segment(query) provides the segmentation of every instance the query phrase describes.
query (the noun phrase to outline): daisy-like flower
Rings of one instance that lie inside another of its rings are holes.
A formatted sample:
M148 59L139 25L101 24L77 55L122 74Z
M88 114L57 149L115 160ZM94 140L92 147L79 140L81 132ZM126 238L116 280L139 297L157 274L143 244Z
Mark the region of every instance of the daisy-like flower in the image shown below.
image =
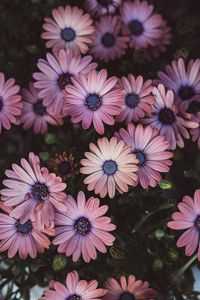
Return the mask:
M117 77L113 77L107 78L107 71L104 69L98 72L92 69L86 76L81 75L76 78L72 78L73 85L66 86L66 92L64 108L64 113L70 115L72 123L77 123L82 122L82 127L87 130L91 125L93 123L95 130L100 134L104 134L105 131L104 124L113 125L115 121L114 116L119 114L121 110L123 94L122 89L116 87Z
M68 274L66 278L66 285L63 284L59 282L53 280L49 282L50 289L43 292L43 296L38 300L92 300L101 300L104 295L106 294L106 290L104 289L97 288L99 283L95 280L93 280L88 282L85 280L80 280L77 272L75 271L68 273Z
M153 5L150 5L145 1L136 0L132 2L126 1L122 4L120 12L121 12L121 17L123 22L126 27L125 33L130 36L130 47L137 49L141 48L145 48L149 46L153 46L157 45L158 40L160 39L163 32L162 29L164 20L163 20L162 16L153 12L154 8Z
M109 16L102 16L99 21L95 21L95 37L93 43L91 44L90 53L95 57L93 58L98 59L107 62L111 60L116 60L114 59L119 58L124 55L128 46L129 37L122 36L121 31L122 33L122 24L118 16L107 15Z
M54 225L54 212L55 208L60 211L66 211L66 194L62 191L66 188L66 184L62 182L61 178L56 176L54 173L49 173L46 167L41 169L39 157L30 152L28 161L22 157L21 162L21 166L14 164L12 166L12 170L6 170L5 173L8 179L3 180L3 184L7 187L0 191L2 201L4 201L5 206L14 207L9 216L19 220L22 225L35 215L36 222L39 229L41 229L45 226L49 227Z
M174 91L176 104L181 104L182 102L186 102L188 107L192 101L200 101L200 59L190 60L187 66L185 64L182 58L178 59L178 61L173 61L171 65L167 65L164 72L159 71L158 76L160 80L155 81L161 83L166 87Z
M177 145L181 148L185 147L184 146L184 142L183 137L189 140L189 134L186 128L196 128L200 125L195 122L191 121L191 115L187 113L181 112L177 108L174 103L174 94L172 90L168 90L166 93L165 87L161 84L159 84L158 87L154 87L153 92L155 98L155 102L152 106L152 114L150 116L142 121L146 124L150 124L153 128L157 129L160 133L165 136L170 145L170 149L175 150Z
M87 10L91 15L96 16L96 15L99 16L112 13L115 13L117 8L119 7L122 1L123 0L86 0L85 2L85 6Z
M59 253L64 253L68 256L72 256L74 262L78 261L81 255L86 263L90 262L91 259L95 260L97 257L97 250L103 253L107 252L106 246L112 246L115 238L110 232L116 229L116 226L111 223L111 218L104 216L104 215L108 209L107 205L100 206L100 202L98 198L90 197L86 202L85 196L83 192L79 192L77 198L77 202L70 196L68 196L67 205L67 211L64 213L57 212L55 216L55 238L52 244L59 245L58 250Z
M74 177L78 172L76 169L77 164L74 163L74 158L72 154L68 155L67 156L66 152L61 153L63 154L57 154L56 152L55 158L51 159L47 164L48 168L52 169L58 176L62 177L63 181L64 181L69 177Z
M34 86L39 89L38 96L43 99L43 104L49 107L53 113L61 113L62 111L64 99L64 90L67 85L71 83L72 76L76 76L79 74L86 74L92 69L96 68L97 64L95 63L91 63L92 57L88 56L81 58L81 56L74 56L70 50L66 50L66 51L62 49L57 53L53 55L49 53L45 56L47 60L40 59L37 65L41 72L34 73L33 76L36 80Z
M97 140L98 147L92 143L88 144L91 152L85 152L85 158L81 160L82 167L80 170L81 173L88 175L84 181L84 183L88 185L88 190L90 191L94 190L95 194L99 194L103 198L108 194L110 198L114 198L116 189L121 193L128 191L128 185L134 186L138 178L135 173L138 169L137 165L138 161L135 154L130 154L131 147L125 146L124 140L118 142L116 137L112 137L110 141L105 137Z
M120 86L123 90L124 95L123 100L123 105L122 109L120 113L116 118L116 122L121 122L126 121L126 123L132 122L132 121L136 122L141 118L143 118L146 114L151 112L152 106L154 102L154 98L152 94L153 87L152 84L152 80L148 80L144 82L143 77L139 75L136 79L132 74L129 74L128 77L129 78L123 77L119 80L119 84Z
M47 48L53 48L53 52L57 52L61 49L71 49L75 55L81 53L85 54L88 50L88 46L92 41L91 35L94 31L93 22L89 15L90 14L84 14L83 10L76 7L72 7L68 5L65 8L60 6L56 9L53 9L52 12L53 19L51 18L45 18L45 22L43 25L43 29L46 31L42 33L41 37L46 40L47 40L46 45Z
M39 133L43 134L47 132L48 128L48 124L54 125L55 126L62 125L63 121L62 116L57 114L57 115L53 114L50 112L48 107L43 104L43 99L39 98L38 94L39 90L34 87L32 81L29 85L29 89L23 89L22 91L23 109L22 115L20 120L23 125L23 127L25 130L29 129L33 126L34 133L39 134Z
M115 278L110 278L104 285L104 286L107 290L107 294L103 297L103 300L155 300L157 294L155 290L149 287L149 283L146 281L137 280L134 275L130 275L127 280L125 276L121 276L120 281L119 283Z
M192 119L194 122L199 124L199 127L198 128L194 128L190 130L190 133L192 137L192 141L195 142L197 142L198 147L200 150L200 112L197 112L196 115L194 115L193 114Z
M188 257L189 256L193 255L196 250L198 250L198 259L200 262L200 248L199 244L200 232L200 191L199 189L195 191L194 195L194 199L188 196L184 196L182 201L178 205L179 211L172 214L172 217L173 221L168 222L168 227L175 230L185 230L185 231L179 238L177 242L177 247L186 247L185 249L185 253Z
M138 180L144 189L148 189L148 186L155 187L158 181L162 179L160 172L169 172L169 166L172 165L172 161L169 159L173 156L172 152L166 151L169 147L169 142L167 142L164 136L159 134L157 130L153 129L150 125L145 128L140 124L136 126L132 124L128 124L127 130L121 128L118 133L114 134L118 137L117 138L123 140L127 146L131 146L131 153L134 153L139 162L138 166L138 170L136 174L138 175Z
M15 85L15 80L12 78L6 81L5 82L5 77L3 73L0 72L0 134L2 130L3 127L7 130L11 129L11 124L15 124L18 125L19 123L19 118L22 112L22 106L21 97L18 93L20 89L19 85Z

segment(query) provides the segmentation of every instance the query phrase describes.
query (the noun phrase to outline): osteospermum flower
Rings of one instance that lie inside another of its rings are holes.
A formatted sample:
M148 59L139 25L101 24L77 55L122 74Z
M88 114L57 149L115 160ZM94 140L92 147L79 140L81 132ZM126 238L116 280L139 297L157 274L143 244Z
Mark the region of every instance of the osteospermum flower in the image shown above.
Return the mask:
M145 124L150 124L154 128L158 130L161 134L165 136L170 145L170 149L174 150L178 144L179 148L184 148L184 142L183 137L189 140L189 134L186 128L197 128L199 125L196 123L191 121L191 115L187 113L181 112L177 108L174 103L174 95L172 90L165 91L165 87L161 84L159 84L158 87L154 87L153 92L155 98L155 102L152 106L152 114L143 120Z
M116 226L111 223L111 218L104 216L104 215L108 209L107 205L100 206L100 200L91 196L86 202L85 196L83 192L79 192L77 198L77 202L70 196L68 196L67 207L67 211L64 213L57 212L55 218L55 238L52 244L59 245L58 252L66 254L67 257L72 255L74 263L82 256L85 262L89 263L91 259L95 260L97 257L97 250L103 253L107 252L106 246L112 246L115 237L108 232L115 230Z
M125 146L125 144L122 140L118 142L116 137L112 137L110 141L105 137L97 140L97 146L91 142L89 145L91 152L85 152L85 158L81 160L82 167L80 170L81 173L88 175L84 181L85 184L88 184L88 191L94 190L95 194L99 194L103 198L108 194L110 198L114 197L116 188L121 193L128 191L128 185L134 185L138 178L135 173L138 169L137 165L138 161L135 154L130 154L130 147Z
M126 145L131 147L131 153L134 153L139 162L138 165L138 170L136 174L138 175L138 180L144 189L148 189L148 186L155 187L158 181L162 179L160 172L169 172L169 166L172 165L172 161L169 159L173 156L172 152L167 151L169 144L163 135L159 135L158 131L149 126L145 128L140 124L136 126L132 124L128 124L127 130L121 128L118 133L115 134L118 139L122 139Z
M143 77L139 75L136 79L132 74L129 74L128 77L129 78L123 77L119 80L119 84L120 86L123 90L124 95L123 100L123 105L122 109L120 113L116 118L117 121L120 122L126 121L126 123L132 122L132 121L136 122L141 118L143 118L146 114L151 112L151 108L153 103L154 103L154 98L151 92L153 88L152 84L152 80L148 80L144 82Z
M187 256L191 256L197 249L198 251L198 259L200 262L200 249L199 242L200 234L199 236L200 230L200 191L199 189L195 191L194 195L194 199L188 196L184 196L182 202L178 203L179 212L172 213L172 217L173 221L168 222L168 227L175 230L185 230L185 231L179 238L177 242L177 247L181 247L185 246L185 253Z
M66 278L66 283L65 285L59 282L53 280L49 282L50 289L43 292L43 296L38 300L56 300L54 299L61 300L101 300L104 295L105 295L106 291L105 289L101 289L97 288L99 283L95 280L93 280L88 282L85 280L80 280L77 272L75 271L68 273L68 274Z
M120 10L121 16L123 22L126 27L126 32L130 37L130 47L137 49L141 48L145 48L149 46L153 46L157 45L158 40L161 38L162 32L163 20L162 16L153 12L154 8L152 5L150 5L145 1L136 0L132 2L128 1L124 1L122 5Z
M33 76L37 81L34 84L35 87L39 89L38 96L43 99L44 97L43 104L49 107L53 113L61 113L63 108L64 96L65 93L64 90L67 85L71 83L71 79L79 74L86 74L92 69L96 68L97 64L95 63L91 63L92 57L88 56L81 58L81 56L74 56L70 50L61 50L54 55L49 53L45 56L47 60L41 59L40 58L37 65L41 72L34 73Z
M85 2L85 6L88 12L94 16L98 15L99 16L112 13L115 13L116 9L118 8L122 1L123 0L86 0Z
M120 113L121 108L122 104L122 98L123 96L122 89L116 87L117 77L113 77L107 78L107 71L104 69L98 72L94 70L90 71L86 76L81 75L76 78L72 78L73 85L66 86L66 92L64 110L65 114L70 114L72 123L77 123L82 122L82 127L87 130L91 125L93 123L95 130L100 134L104 134L105 131L104 124L113 125L115 121L114 116Z
M47 132L48 128L48 124L50 124L56 126L61 125L63 124L63 120L61 115L57 114L53 114L50 112L48 107L43 104L43 99L39 98L38 94L39 90L34 87L32 81L29 85L29 90L27 89L23 89L22 91L23 109L22 115L20 120L23 124L23 128L27 130L28 129L32 127L33 127L34 133L38 134L39 133L43 134Z
M120 20L117 16L113 16L109 15L110 16L102 16L99 21L95 21L95 37L93 43L91 44L90 53L95 57L93 58L98 59L107 62L111 60L116 60L114 59L119 58L125 54L128 44L129 39L128 37L122 36L121 32L122 30L122 24Z
M22 106L21 97L18 93L20 89L19 85L15 85L15 80L12 78L6 81L5 82L5 77L3 73L0 72L0 134L2 130L2 128L8 129L7 130L11 128L11 124L19 124L19 118L22 112Z
M182 58L177 61L173 61L171 65L167 65L164 72L159 71L157 76L161 79L156 82L162 83L166 87L173 90L175 95L175 100L177 104L182 104L180 103L187 102L187 106L193 101L200 101L200 59L190 60L187 66L185 64Z
M68 5L65 8L60 6L56 9L52 10L53 19L51 18L45 18L45 22L43 25L43 29L46 31L40 36L44 39L47 40L46 45L47 48L52 48L55 53L61 49L71 49L75 55L82 53L86 53L88 49L88 44L92 42L91 35L94 31L94 27L92 25L93 22L89 15L90 14L84 14L83 10L76 7L72 7Z
M3 180L3 184L7 187L0 191L2 201L4 201L5 206L14 207L9 216L19 220L22 225L35 215L35 217L38 228L41 228L53 226L54 222L54 212L55 208L60 211L66 211L66 194L62 191L66 188L66 184L62 182L60 177L56 177L55 173L49 173L46 167L41 169L39 157L30 152L28 161L22 157L21 162L21 166L16 164L12 164L12 170L6 170L5 173L8 179Z
M198 147L200 150L200 112L197 112L196 115L194 115L193 114L192 119L194 122L199 124L199 127L198 128L194 128L190 130L190 133L192 137L192 141L195 142L197 142Z
M115 278L110 278L104 285L104 286L107 290L107 294L103 297L103 300L155 300L155 298L157 294L155 290L149 287L149 283L146 281L137 280L134 275L130 275L127 280L125 276L121 276L120 281L119 283Z

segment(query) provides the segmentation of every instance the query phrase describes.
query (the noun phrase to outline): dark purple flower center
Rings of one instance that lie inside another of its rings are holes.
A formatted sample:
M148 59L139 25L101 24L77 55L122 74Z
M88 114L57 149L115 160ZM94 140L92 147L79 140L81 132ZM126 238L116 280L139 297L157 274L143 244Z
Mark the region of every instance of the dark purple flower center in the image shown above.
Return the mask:
M89 109L94 111L98 109L101 105L101 99L99 95L95 94L89 94L87 98L86 99L85 104Z
M43 105L42 100L39 99L33 106L33 109L36 114L42 116L46 113L46 107Z
M60 88L60 89L64 89L66 86L67 85L71 83L71 77L72 75L68 73L64 73L66 74L61 74L58 79L57 81Z
M49 192L48 189L45 184L37 183L36 184L32 186L32 192L31 190L33 198L37 201L43 201L49 196Z
M146 157L143 151L139 150L135 150L132 152L136 155L136 159L137 158L139 162L139 166L143 166L144 165L146 161Z
M76 294L72 295L71 295L65 300L81 300L81 297Z
M70 173L71 171L71 167L70 163L66 161L62 161L58 166L58 168L59 172L63 175L66 175Z
M124 292L124 293L120 295L119 300L135 300L136 299L134 295L128 292Z
M31 232L33 227L32 226L32 222L29 220L23 224L21 224L19 220L15 223L16 229L17 227L17 232L21 233L22 234L26 234L30 232Z
M144 32L144 28L142 23L140 21L136 20L132 20L128 25L128 27L131 33L135 36L139 36Z
M200 230L200 215L198 215L194 223L196 229L199 230Z
M4 98L0 97L0 112L2 110L3 106L3 99Z
M70 42L74 40L76 36L76 32L71 28L65 28L61 31L61 35L62 39L66 41L66 42Z
M186 85L185 86L181 86L178 91L178 94L179 96L183 101L191 99L195 94L194 91L193 87Z
M165 108L162 109L159 113L159 121L165 125L169 125L173 124L175 120L175 116L174 112L170 109L165 107Z
M114 2L112 1L114 0L97 0L97 2L101 5L105 7L107 7Z
M133 93L131 93L127 95L125 99L125 102L127 106L133 109L133 108L137 107L140 101L140 99L138 95Z
M101 41L104 46L104 47L109 48L113 47L115 44L116 40L115 36L111 33L108 32L106 33L102 36Z
M90 221L86 218L85 217L81 217L77 219L74 224L74 228L75 232L77 232L79 234L84 236L88 234L91 230L91 225Z
M118 167L116 162L112 160L108 160L106 161L105 161L102 168L103 168L104 173L108 175L112 175L117 171Z

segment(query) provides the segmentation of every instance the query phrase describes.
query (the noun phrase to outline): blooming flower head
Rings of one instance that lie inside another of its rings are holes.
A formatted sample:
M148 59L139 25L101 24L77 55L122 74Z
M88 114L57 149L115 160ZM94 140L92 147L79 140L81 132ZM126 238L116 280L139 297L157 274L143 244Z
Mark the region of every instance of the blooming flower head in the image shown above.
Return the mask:
M98 288L98 281L94 280L88 282L85 280L80 280L77 272L75 271L68 273L68 274L66 278L66 285L62 284L62 283L52 280L49 285L50 289L43 292L43 296L38 300L101 300L104 295L105 295L106 291L106 290Z
M112 137L110 141L105 137L97 140L97 146L91 142L89 145L91 152L85 152L85 158L81 160L82 167L80 170L81 173L88 175L84 181L84 183L88 185L88 191L94 190L95 194L99 194L103 198L108 194L110 198L114 198L116 189L121 193L128 191L128 185L134 186L138 178L135 173L138 169L137 165L138 161L135 154L130 154L130 147L126 146L123 140L118 142L116 137Z
M15 80L12 78L6 81L5 82L5 77L3 73L0 72L0 134L2 130L3 127L7 130L11 128L11 124L19 124L19 118L22 112L22 106L21 97L18 93L20 89L19 85L15 85Z
M93 22L89 15L90 14L84 14L83 10L76 7L72 7L68 5L65 8L60 6L56 9L52 10L53 19L51 18L45 18L45 22L43 25L43 29L46 31L42 33L41 37L46 40L47 40L46 45L47 48L53 48L53 52L57 52L61 49L71 49L75 55L82 53L86 53L88 49L88 44L92 42L91 35L94 31Z
M118 16L107 15L109 16L102 16L99 21L98 19L95 23L95 37L93 43L91 44L90 53L95 57L93 58L98 59L107 62L111 60L116 60L114 59L119 58L124 55L128 46L129 37L123 36L122 35L122 24Z
M165 91L165 87L161 84L159 84L158 87L154 87L153 92L155 98L155 102L152 106L152 114L150 116L142 121L146 124L151 124L152 127L158 130L161 134L165 136L167 140L170 144L170 149L175 150L177 145L181 148L185 147L184 146L184 142L183 137L187 139L190 137L186 127L191 128L197 128L199 125L196 123L191 121L191 115L187 113L181 112L177 108L174 103L174 95L172 90Z
M180 104L186 101L187 107L193 101L200 101L200 59L190 60L186 67L186 65L181 57L178 61L174 60L171 65L167 65L164 72L159 71L158 74L159 80L156 82L162 83L166 87L174 91L176 104Z
M94 16L99 16L112 13L115 13L117 8L119 7L122 1L123 0L86 0L85 3L86 8L89 13Z
M112 246L115 237L109 232L115 230L116 226L111 223L111 218L104 216L104 215L108 209L107 205L100 206L100 200L91 196L86 202L85 196L83 192L79 192L77 198L77 202L70 196L68 196L67 207L67 211L63 213L57 212L55 218L55 238L52 244L59 245L58 250L59 253L64 253L68 256L72 256L74 262L78 261L81 255L86 263L90 262L91 259L95 260L97 257L97 250L103 253L107 252L106 246Z
M18 220L19 219L22 225L34 216L39 229L43 229L45 226L49 227L54 225L54 210L55 208L60 211L66 211L66 194L62 191L66 188L66 184L62 182L60 177L56 177L55 173L49 173L48 168L41 167L39 157L30 152L28 161L22 157L21 162L21 166L16 164L12 164L12 170L6 170L5 173L8 178L2 181L6 188L5 188L0 191L2 201L4 201L5 206L13 207L13 209L10 213L10 216Z
M117 77L113 77L107 78L107 71L104 69L98 72L92 69L86 76L81 75L76 78L72 78L73 85L66 86L66 92L64 110L65 114L70 114L72 123L77 123L82 122L82 127L87 130L91 125L93 123L95 130L100 134L104 134L105 131L104 124L113 125L115 121L114 116L120 113L122 104L123 93L121 88L116 88Z
M197 128L192 128L190 131L191 137L192 135L192 139L195 143L196 141L199 149L200 149L200 112L197 112L196 115L193 115L192 118L193 121L199 124L199 127Z
M189 256L193 255L196 250L198 250L198 259L200 262L200 248L199 244L200 232L200 191L199 189L195 191L194 195L194 199L188 196L184 196L182 201L178 205L179 211L172 214L172 217L173 221L168 222L168 227L175 230L185 230L185 231L179 238L177 242L177 247L186 247L185 249L185 253L188 257Z
M132 122L132 121L136 122L141 118L143 118L146 114L151 112L151 108L153 103L154 103L154 98L151 92L153 88L152 84L152 80L148 80L144 82L143 77L139 75L136 79L132 74L129 74L128 77L123 77L119 80L119 84L120 86L123 90L124 95L123 100L123 105L122 109L120 113L116 118L117 121L120 122L126 121L126 123Z
M115 278L110 278L104 285L107 290L107 294L103 297L103 300L154 300L157 294L155 290L149 287L149 283L146 281L144 282L135 278L135 276L131 275L130 275L127 280L125 276L121 276L120 281L119 283Z
M153 5L150 5L145 1L136 0L132 2L130 1L125 1L122 5L120 10L121 16L123 22L126 27L126 32L130 37L130 47L137 49L141 48L145 48L149 46L153 46L157 45L158 40L160 39L163 32L162 29L164 20L163 20L162 16L153 12L154 8Z
M138 175L138 180L144 189L148 189L148 186L155 187L158 181L160 181L162 178L160 174L162 172L169 172L169 166L172 165L172 161L169 159L173 156L172 152L166 151L169 147L169 142L167 142L164 136L159 134L157 130L153 129L150 125L145 128L140 124L136 126L132 124L128 124L127 130L121 128L118 133L115 134L118 138L123 140L127 146L131 146L131 153L134 153L139 162L138 166L138 170L136 174Z
M38 94L39 90L34 87L32 81L29 85L29 89L22 89L23 110L20 122L23 123L23 128L26 130L32 127L33 127L34 133L39 134L39 133L43 134L47 132L48 128L48 124L50 124L55 126L62 125L63 121L62 116L57 114L57 115L53 114L50 112L48 107L43 104L44 100L40 98L39 98Z

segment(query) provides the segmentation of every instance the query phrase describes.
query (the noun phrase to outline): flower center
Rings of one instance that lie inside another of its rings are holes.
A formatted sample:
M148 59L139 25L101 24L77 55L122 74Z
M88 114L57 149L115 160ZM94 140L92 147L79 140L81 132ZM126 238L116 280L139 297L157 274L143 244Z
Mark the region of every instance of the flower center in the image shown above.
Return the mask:
M112 4L113 1L111 0L97 0L99 4L105 7L107 7L111 4Z
M125 99L125 102L127 106L133 109L134 108L138 106L140 99L138 95L133 93L129 94L128 94Z
M70 173L71 171L71 166L69 162L64 161L62 162L58 165L58 169L59 171L62 175L66 175Z
M49 193L48 189L45 184L37 183L33 186L32 187L32 196L33 196L35 200L39 201L43 201L48 197Z
M144 32L144 28L142 23L140 21L136 20L132 20L128 25L128 27L131 33L135 36L139 36Z
M66 41L66 42L70 42L74 40L76 36L76 32L71 28L66 28L61 31L61 35L62 39Z
M29 220L23 224L21 224L19 220L15 223L16 229L17 227L17 232L21 233L22 234L26 234L30 232L31 232L33 227L32 226L32 222Z
M136 159L137 158L139 162L139 166L143 166L144 165L146 161L146 157L143 151L139 150L135 150L132 152L136 155Z
M43 105L42 100L38 100L33 106L33 109L36 114L42 116L46 113L46 107Z
M101 98L96 94L89 94L87 98L86 97L85 105L90 109L94 111L98 109L101 105Z
M103 169L104 173L108 175L112 175L117 171L118 167L116 162L112 160L108 160L106 161L105 161L103 165Z
M3 105L3 99L4 98L0 97L0 113L2 111Z
M91 230L91 225L90 221L86 218L85 217L81 217L77 219L74 224L74 228L75 232L79 234L84 236L88 234Z
M175 120L175 115L173 111L171 109L167 108L163 108L159 113L159 121L166 125L171 125Z
M102 44L107 48L110 48L114 46L115 44L115 40L116 42L115 36L111 33L108 32L104 34L101 39Z
M81 297L76 294L72 295L71 295L65 300L81 300Z
M185 86L181 86L178 91L178 94L180 98L184 101L185 100L191 99L194 95L195 94L194 91L193 87L186 85Z
M64 73L66 74L61 74L58 79L57 81L60 88L60 89L64 89L66 86L67 85L71 83L71 77L72 75L68 73Z
M195 228L198 230L200 230L200 215L198 215L194 223Z
M123 292L125 293L121 294L119 300L135 300L136 299L134 295L128 292Z

